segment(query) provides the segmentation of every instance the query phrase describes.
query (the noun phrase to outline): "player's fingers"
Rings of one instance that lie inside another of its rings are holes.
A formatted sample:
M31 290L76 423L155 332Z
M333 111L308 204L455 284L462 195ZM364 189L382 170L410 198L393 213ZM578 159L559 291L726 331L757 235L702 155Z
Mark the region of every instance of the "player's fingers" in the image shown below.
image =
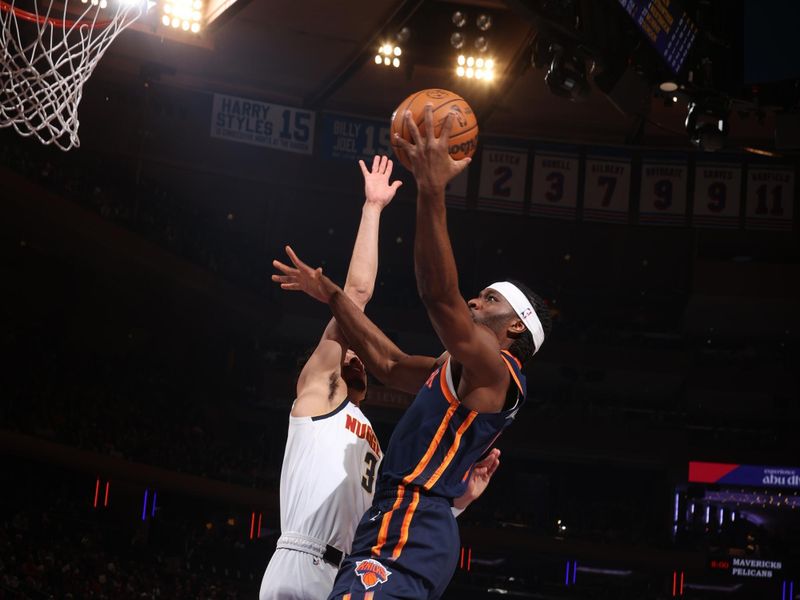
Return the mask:
M308 267L299 258L290 246L286 245L285 250L294 265L299 269L303 267Z
M386 166L388 159L385 155L380 157L379 172L381 174L385 174L386 170Z
M450 110L445 118L441 129L439 139L441 143L445 145L448 143L451 133L455 117L454 113Z
M280 288L286 290L291 291L301 291L302 289L299 284L295 283L282 283Z
M371 171L374 174L380 173L380 162L381 160L379 155L375 155L373 159L373 161Z
M403 138L399 136L396 132L394 135L395 144L408 153L414 151L414 145L409 142Z
M393 168L393 161L387 157L386 156L387 160L386 171L387 179L391 177L391 175Z
M455 174L457 175L466 169L471 162L472 159L470 157L466 157L466 158L455 161L454 162L456 166Z
M363 160L359 160L358 163L362 172L363 176L366 177L370 174L369 173Z
M429 142L435 139L434 131L433 118L433 107L431 103L427 103L424 108L424 122L426 130L426 137Z
M296 278L290 276L274 274L270 277L272 281L278 283L287 283L292 281Z
M419 145L421 140L421 136L417 125L413 120L411 111L406 111L406 125L409 131L411 139L414 145Z
M399 180L397 180L390 185L392 186L390 186L393 191L395 191L400 188L403 184L403 182Z
M273 267L287 274L297 270L277 260L273 260L272 263Z

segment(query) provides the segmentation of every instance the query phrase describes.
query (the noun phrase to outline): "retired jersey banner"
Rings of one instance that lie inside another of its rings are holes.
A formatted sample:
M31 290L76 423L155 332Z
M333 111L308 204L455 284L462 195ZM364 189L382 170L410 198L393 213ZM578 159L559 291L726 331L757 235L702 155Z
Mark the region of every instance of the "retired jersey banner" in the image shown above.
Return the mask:
M322 119L319 150L322 156L326 158L354 161L360 159L371 161L375 155L386 155L397 162L392 152L390 144L389 121L372 120L338 114L328 113L322 115Z
M314 113L310 111L248 99L219 94L215 94L213 100L210 136L216 138L279 150L304 154L311 154L313 149Z
M782 231L791 231L793 226L793 210L795 189L794 172L791 168L771 168L759 165L748 166L746 201L746 217L745 226L749 229L764 229Z
M585 172L583 219L587 221L593 221L615 223L627 223L629 214L631 165L629 157L612 155L606 156L595 155L587 157Z
M578 152L561 151L544 147L540 147L535 151L532 168L531 205L531 212L532 216L538 216L570 220L575 220L577 209L578 181L578 174L580 163Z
M739 485L800 490L800 468L792 467L779 467L752 465L700 462L691 461L689 465L688 481L692 482L731 485Z
M446 206L457 208L466 208L466 203L469 166L448 183L445 190Z
M682 226L687 225L687 181L688 169L686 161L673 158L659 158L649 156L643 159L641 174L641 179L639 213L639 223L651 225Z
M525 178L527 173L527 153L521 151L517 148L485 147L483 151L479 191L478 208L485 210L490 210L506 212L522 213L524 208Z
M697 160L695 174L693 225L700 227L719 228L738 228L740 221L740 208L741 170L739 165L728 163L714 163Z

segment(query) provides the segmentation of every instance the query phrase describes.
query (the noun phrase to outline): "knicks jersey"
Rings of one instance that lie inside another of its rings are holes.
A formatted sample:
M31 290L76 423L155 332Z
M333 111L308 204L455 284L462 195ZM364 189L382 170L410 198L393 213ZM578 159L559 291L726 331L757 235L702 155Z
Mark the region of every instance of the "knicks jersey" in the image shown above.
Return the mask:
M382 458L380 446L368 420L356 405L345 399L340 406L328 414L315 417L290 417L288 436L280 480L280 501L281 529L283 534L293 533L313 538L347 553L351 548L354 532L360 519L372 502L379 465Z
M518 391L516 403L509 409L498 413L478 413L463 406L458 399L452 377L450 356L442 366L433 372L397 425L391 437L381 469L379 484L380 490L388 490L401 485L418 487L422 493L451 499L463 495L473 465L490 447L505 428L512 423L525 398L526 388L519 361L508 352L502 350L501 357L510 373L512 384Z

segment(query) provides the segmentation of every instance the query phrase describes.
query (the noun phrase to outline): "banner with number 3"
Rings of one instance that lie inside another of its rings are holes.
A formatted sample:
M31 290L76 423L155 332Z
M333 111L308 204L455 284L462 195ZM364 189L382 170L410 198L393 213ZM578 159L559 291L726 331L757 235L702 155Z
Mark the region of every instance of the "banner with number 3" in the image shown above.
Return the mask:
M571 220L576 220L579 162L579 156L577 152L564 152L546 148L537 148L534 157L532 169L531 204L531 216L538 216Z

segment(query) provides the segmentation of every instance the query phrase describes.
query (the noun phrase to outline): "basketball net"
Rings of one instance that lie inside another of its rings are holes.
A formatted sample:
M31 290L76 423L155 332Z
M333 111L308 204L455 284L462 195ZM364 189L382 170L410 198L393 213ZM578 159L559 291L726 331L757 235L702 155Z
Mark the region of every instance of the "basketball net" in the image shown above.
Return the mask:
M54 144L65 152L80 145L78 134L78 106L82 97L83 86L110 44L123 30L143 15L152 3L147 0L34 0L23 9L21 0L0 0L0 128L12 127L23 136L34 136L45 144Z

